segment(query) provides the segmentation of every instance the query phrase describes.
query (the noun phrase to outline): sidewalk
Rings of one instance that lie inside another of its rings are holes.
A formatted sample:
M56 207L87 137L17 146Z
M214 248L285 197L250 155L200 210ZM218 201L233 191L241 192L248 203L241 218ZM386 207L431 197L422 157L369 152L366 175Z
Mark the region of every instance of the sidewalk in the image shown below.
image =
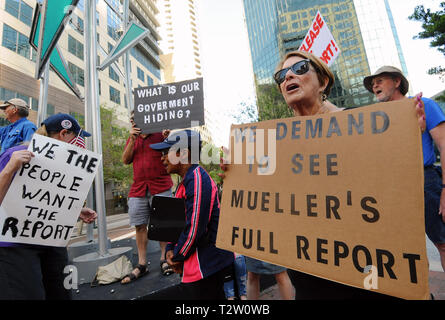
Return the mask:
M134 227L129 226L128 213L107 216L107 235L111 242L127 238L131 238L135 236ZM437 271L440 270L434 263L430 267L429 276L429 287L430 291L433 295L435 300L445 300L445 272ZM279 300L280 296L277 284L273 284L261 292L260 296L260 300ZM83 225L81 234L79 234L80 228L80 223L78 223L74 230L72 238L69 244L86 240L87 225ZM97 238L97 228L95 228L93 232L94 238Z

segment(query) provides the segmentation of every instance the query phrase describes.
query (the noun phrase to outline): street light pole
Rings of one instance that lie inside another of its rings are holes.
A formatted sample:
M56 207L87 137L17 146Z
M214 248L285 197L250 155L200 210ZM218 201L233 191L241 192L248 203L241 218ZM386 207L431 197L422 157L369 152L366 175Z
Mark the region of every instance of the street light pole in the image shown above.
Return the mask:
M92 151L102 154L101 124L99 100L97 60L97 44L96 21L96 0L87 0L85 3L85 53L86 61L85 84L85 115L87 130L92 133ZM106 209L105 204L104 189L103 166L103 160L100 164L96 178L94 182L96 205L96 211L98 215L98 240L99 254L102 256L108 254L107 241ZM91 140L89 146L91 148Z
M49 60L44 67L44 72L40 81L40 86L39 99L38 106L37 123L37 127L39 127L42 122L47 118L47 108L49 77Z
M127 51L124 56L125 66L125 75L126 97L126 101L128 108L128 112L130 118L131 109L132 110L133 108L133 100L131 84L131 72L130 57L130 53ZM124 28L126 31L129 21L129 0L124 0Z

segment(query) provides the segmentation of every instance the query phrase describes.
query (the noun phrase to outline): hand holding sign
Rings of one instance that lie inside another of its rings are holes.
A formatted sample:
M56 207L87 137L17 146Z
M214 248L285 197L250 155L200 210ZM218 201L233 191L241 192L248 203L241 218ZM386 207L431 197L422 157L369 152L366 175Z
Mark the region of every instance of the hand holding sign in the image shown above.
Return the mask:
M0 207L0 241L55 246L66 246L68 242L80 212L85 220L90 222L95 219L95 212L86 208L82 209L84 202L101 160L101 156L90 151L50 138L35 134L28 148L28 153L32 152L35 156L29 163L25 163L17 172Z
M191 122L196 122L196 125L204 125L203 81L202 77L196 79L163 85L135 88L134 93L135 108L134 121L144 134L159 132L167 128L172 129L176 129L187 128L191 126Z

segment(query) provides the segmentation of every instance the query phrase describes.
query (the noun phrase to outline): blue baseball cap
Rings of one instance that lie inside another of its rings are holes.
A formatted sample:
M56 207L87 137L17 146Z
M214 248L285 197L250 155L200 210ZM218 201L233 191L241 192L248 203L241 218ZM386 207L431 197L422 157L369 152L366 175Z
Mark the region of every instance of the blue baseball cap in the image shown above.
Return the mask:
M199 132L188 129L187 130L183 130L172 133L162 142L154 144L150 144L150 147L155 150L163 150L168 149L178 144L179 148L187 148L192 149L192 143L198 143L200 149L202 143Z
M91 136L91 134L82 129L79 124L75 118L68 114L63 113L59 113L49 117L42 122L41 125L45 125L47 132L59 132L64 129L74 132L77 136L81 132L80 136L87 137Z

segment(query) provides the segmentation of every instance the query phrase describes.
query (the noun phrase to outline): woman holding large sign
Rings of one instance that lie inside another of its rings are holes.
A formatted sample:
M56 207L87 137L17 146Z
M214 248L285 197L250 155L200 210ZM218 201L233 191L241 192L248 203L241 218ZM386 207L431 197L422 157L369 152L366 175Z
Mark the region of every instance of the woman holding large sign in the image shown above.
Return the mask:
M287 54L278 65L274 78L288 106L293 109L295 116L308 116L335 112L343 110L327 102L327 98L334 82L334 76L325 63L315 56L310 53L302 51L294 51ZM288 270L291 280L296 289L295 299L332 299L383 298L390 297L367 290L359 289L332 281L327 280L304 273L293 270ZM420 120L424 114L421 106L418 106L418 116Z
M64 288L65 268L68 263L67 247L58 246L26 244L7 242L0 242L0 299L16 300L71 299L71 288ZM90 134L82 130L77 121L71 116L67 114L58 114L48 117L36 132L41 135L84 148L83 136L90 136ZM15 174L20 175L20 169L34 158L34 153L28 150L25 144L8 149L0 158L0 181L2 185L0 189L0 206L5 197ZM36 222L33 227L30 220L26 220L23 229L19 231L19 225L14 217L8 217L9 222L4 224L0 231L3 235L9 232L19 235L29 237L38 234L38 228L42 229L44 222ZM88 208L81 208L80 217L86 223L92 223L97 217L96 212ZM29 171L34 176L38 175L39 165ZM53 151L48 150L46 154L50 159L54 161ZM48 210L42 210L39 215L48 215ZM79 185L74 181L71 188L75 188ZM16 201L23 201L19 194Z
M320 116L315 127L311 116L333 113L343 110L326 101L334 82L334 76L325 63L311 53L300 51L294 51L287 54L278 65L274 78L287 104L298 118L294 120L285 119L281 122L271 121L254 124L255 128L271 130L277 141L268 141L268 149L272 142L277 142L275 152L281 156L274 162L278 165L268 177L264 175L258 162L258 174L254 175L249 165L243 163L233 167L233 175L226 180L225 193L228 189L228 197L223 196L222 213L217 246L224 249L233 249L244 254L303 271L287 270L295 289L295 299L358 299L388 298L389 296L361 288L368 288L367 267L372 267L370 276L377 276L369 250L361 245L367 233L357 223L369 224L377 222L379 212L366 205L369 196L353 203L348 190L340 215L337 210L340 206L339 197L334 199L327 193L342 188L347 181L353 186L364 183L357 174L338 176L339 162L336 154L326 154L326 179L320 180L321 169L320 162L309 159L309 166L303 165L301 154L295 154L290 161L294 167L289 167L284 157L292 156L294 150L301 152L327 150L333 142L332 133L341 138L355 133L349 127L355 126L349 115L355 111L348 111L348 117L343 113L329 116L330 126L322 126L322 120L329 118ZM379 285L385 286L396 278L391 267L395 259L389 251L380 249L386 242L381 236L381 225L373 228L379 242L375 260L381 273L386 262L387 282L380 281ZM372 113L374 117L383 115L379 122L370 115L367 129L374 135L385 131L390 120L383 117L384 113L380 110ZM319 206L326 208L326 216L317 213L316 189L326 193L326 202ZM235 133L232 144L234 156L238 146L247 147L248 139L237 139ZM417 286L417 278L404 274L404 282L399 285L409 287ZM416 115L420 125L424 115L423 108L417 104ZM424 264L422 264L422 284L416 287L424 298ZM362 250L366 256L366 265L359 264L357 256ZM346 258L350 252L350 261L339 268L340 256ZM353 206L359 204L366 214L357 215ZM393 196L387 203L395 204L387 209L400 206ZM375 162L369 162L368 168L373 172L380 169L375 167ZM413 260L418 255L404 254L404 260ZM269 190L255 186L268 181ZM346 246L346 241L358 244L351 250ZM342 134L337 119L341 119L341 124L348 134ZM251 177L249 183L240 183L239 178ZM332 252L327 249L327 243L336 246ZM421 154L413 146L410 151L415 152L414 157ZM379 292L395 293L386 287ZM301 116L308 117L308 121L299 120ZM424 239L423 233L418 230L417 235ZM425 256L420 247L418 256ZM262 137L258 129L255 138ZM289 178L289 173L301 176ZM323 131L327 139L321 141ZM342 150L344 156L351 149ZM348 169L353 160L348 158ZM246 192L247 204L242 198ZM303 166L306 170L305 174L301 174ZM298 125L307 125L306 130ZM284 182L290 186L281 187ZM236 217L236 224L230 222ZM250 203L253 196L254 206ZM337 204L332 206L332 199ZM254 213L257 220L252 219ZM368 241L376 241L370 237Z

